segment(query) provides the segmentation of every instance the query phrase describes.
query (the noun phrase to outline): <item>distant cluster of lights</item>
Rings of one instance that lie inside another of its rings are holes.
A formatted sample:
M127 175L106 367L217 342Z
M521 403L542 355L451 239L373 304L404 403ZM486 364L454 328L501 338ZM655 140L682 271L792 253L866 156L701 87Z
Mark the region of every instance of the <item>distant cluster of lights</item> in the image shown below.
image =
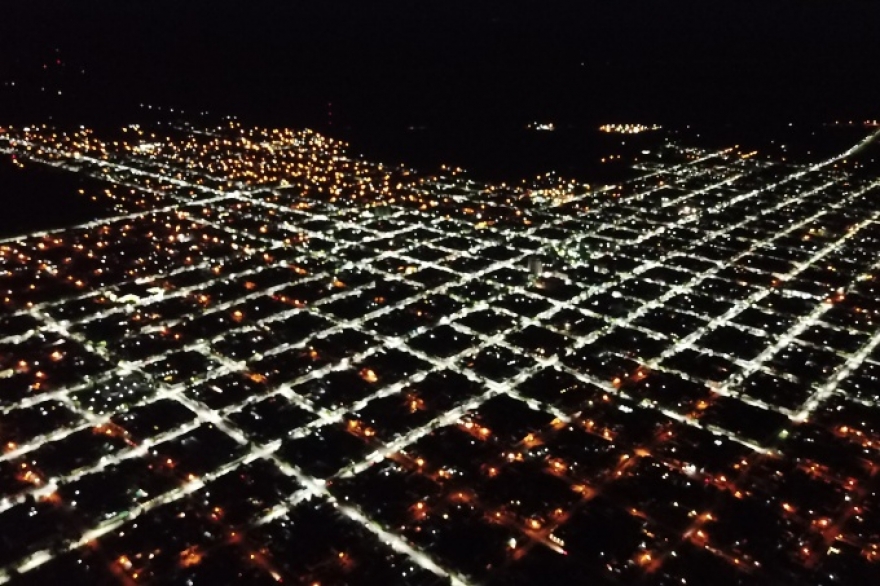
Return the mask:
M650 131L655 131L663 128L659 125L654 125L650 126L639 124L607 124L600 126L599 130L606 133L629 134L637 134Z
M834 122L834 126L856 126L861 125L865 127L880 127L880 119L866 119L860 122L855 120L843 121L838 120Z

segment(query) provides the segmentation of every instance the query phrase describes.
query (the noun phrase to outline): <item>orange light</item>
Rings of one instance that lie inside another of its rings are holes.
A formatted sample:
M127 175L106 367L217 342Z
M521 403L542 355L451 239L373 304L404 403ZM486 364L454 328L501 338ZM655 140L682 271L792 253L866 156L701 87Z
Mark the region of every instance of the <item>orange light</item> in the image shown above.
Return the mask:
M202 556L195 546L182 551L180 557L180 565L185 568L196 565L201 562Z

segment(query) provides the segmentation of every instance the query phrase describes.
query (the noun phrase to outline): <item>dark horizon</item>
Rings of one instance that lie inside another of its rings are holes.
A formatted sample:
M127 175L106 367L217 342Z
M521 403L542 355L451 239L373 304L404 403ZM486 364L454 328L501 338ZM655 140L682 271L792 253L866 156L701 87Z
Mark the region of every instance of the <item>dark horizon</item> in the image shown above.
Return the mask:
M7 57L0 65L1 80L17 79L38 93L37 85L63 88L70 94L56 103L42 96L3 89L4 120L37 121L42 115L118 125L137 116L139 103L239 117L253 124L382 130L423 124L456 128L504 126L545 119L564 124L590 124L603 121L645 121L672 124L752 124L876 117L880 98L880 45L876 41L876 23L880 21L880 3L863 1L809 2L791 0L698 2L686 0L659 3L636 1L584 7L583 3L526 1L471 3L454 1L431 5L393 0L365 3L331 0L319 3L255 1L245 8L234 2L117 2L94 0L86 5L41 0L4 7L0 46Z

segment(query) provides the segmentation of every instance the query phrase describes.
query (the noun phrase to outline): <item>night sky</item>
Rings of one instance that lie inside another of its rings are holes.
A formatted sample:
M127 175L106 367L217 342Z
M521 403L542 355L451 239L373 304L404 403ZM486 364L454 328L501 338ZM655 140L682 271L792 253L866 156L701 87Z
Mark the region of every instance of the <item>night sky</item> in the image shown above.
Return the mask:
M542 119L581 121L625 119L667 122L754 122L875 116L880 102L879 2L828 0L616 0L612 2L533 0L416 2L397 0L358 1L180 0L70 2L33 0L4 4L0 28L2 78L35 79L62 74L41 69L60 49L68 107L75 102L77 117L130 118L131 106L144 102L237 115L260 123L321 126L327 122L330 101L336 126L378 127L419 124L464 125ZM20 117L38 107L32 100L6 98L3 114ZM76 68L87 72L78 79L71 74Z

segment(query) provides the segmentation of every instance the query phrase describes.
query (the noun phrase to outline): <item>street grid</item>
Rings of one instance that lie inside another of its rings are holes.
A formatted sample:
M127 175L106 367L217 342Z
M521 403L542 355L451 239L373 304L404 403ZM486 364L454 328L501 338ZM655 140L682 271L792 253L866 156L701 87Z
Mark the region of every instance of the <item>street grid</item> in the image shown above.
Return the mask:
M636 179L597 189L556 178L515 186L479 184L457 169L431 176L347 156L344 145L311 132L247 128L232 123L215 129L129 127L124 141L102 141L88 131L64 134L45 127L0 133L0 149L25 165L48 166L105 180L109 189L94 195L117 212L82 226L2 240L0 259L0 527L22 527L23 539L0 544L2 579L24 582L68 573L86 582L100 575L119 582L201 583L224 573L250 583L377 583L529 584L539 577L564 583L698 583L707 576L728 583L835 580L846 568L877 575L880 517L876 471L880 433L876 396L879 371L880 179L848 163L873 137L832 159L801 165L763 160L729 149L710 152L667 143ZM230 497L218 486L244 482Z

